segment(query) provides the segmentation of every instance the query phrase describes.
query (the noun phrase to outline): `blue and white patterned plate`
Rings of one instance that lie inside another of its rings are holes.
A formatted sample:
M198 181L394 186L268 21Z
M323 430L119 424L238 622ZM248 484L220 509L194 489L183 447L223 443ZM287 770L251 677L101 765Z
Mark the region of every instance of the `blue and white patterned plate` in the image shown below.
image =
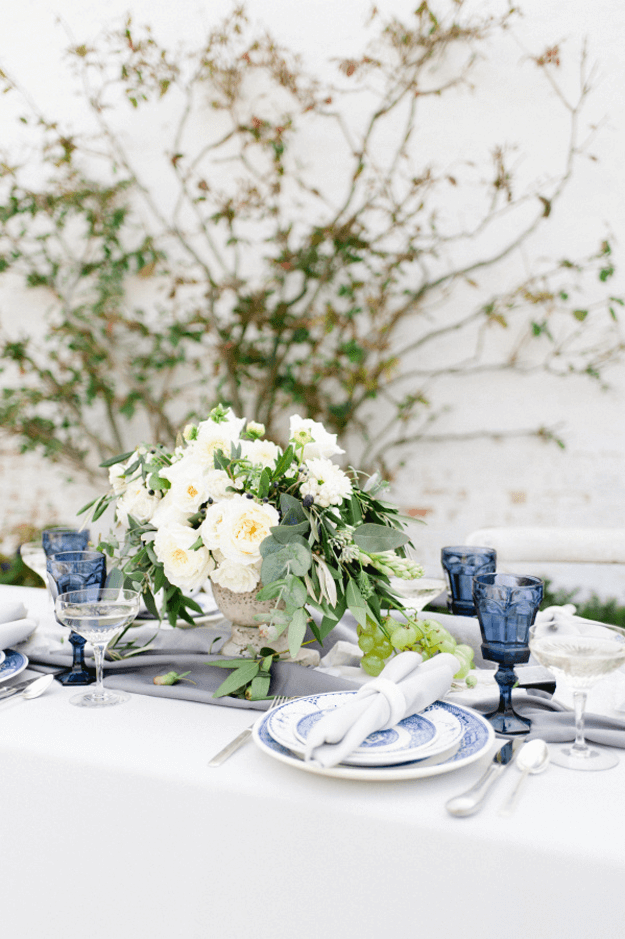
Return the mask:
M450 750L455 744L459 745L463 732L461 722L446 709L433 705L421 714L408 717L388 731L379 731L371 735L342 762L349 765L388 766L436 756ZM307 735L316 722L326 713L349 702L357 692L335 692L309 696L287 703L272 711L267 727L269 732L277 742L299 756L304 756Z
M0 665L4 662L6 655L4 651L2 650L0 650Z
M22 653L8 648L5 652L5 659L0 665L0 682L7 680L21 673L28 666L28 658Z
M274 711L267 712L256 723L253 730L253 739L259 749L275 759L302 770L316 774L365 781L392 781L427 777L451 772L476 761L487 752L495 737L494 730L484 717L471 709L461 705L438 701L433 705L446 710L460 722L463 731L460 743L450 748L450 752L397 765L377 766L350 766L343 764L326 769L303 760L275 740L268 729L268 722Z

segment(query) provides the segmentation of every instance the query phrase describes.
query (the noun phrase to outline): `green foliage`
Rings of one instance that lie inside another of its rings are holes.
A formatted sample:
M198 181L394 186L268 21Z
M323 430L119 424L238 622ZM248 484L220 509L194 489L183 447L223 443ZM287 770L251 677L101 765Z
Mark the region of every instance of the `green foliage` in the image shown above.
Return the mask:
M604 285L615 273L610 244L581 260L563 260L508 290L485 296L476 279L480 270L505 264L549 218L582 147L572 132L564 175L544 194L544 179L536 184L534 217L518 223L512 171L501 146L493 152L493 166L453 173L422 160L427 133L416 104L425 91L443 104L447 91L469 88L473 61L515 16L512 8L498 18L470 14L460 0L445 14L424 2L404 21L374 13L371 45L360 54L339 62L337 81L327 87L268 35L258 35L238 7L197 46L173 53L129 18L91 45L77 44L68 51L98 130L93 138L61 126L35 109L20 117L39 156L40 184L33 184L35 155L22 165L8 152L0 164L0 275L16 276L49 313L46 327L38 337L24 337L17 328L0 336L0 364L4 369L0 422L23 446L94 476L100 462L126 449L138 421L149 439L172 444L178 424L199 417L219 398L263 424L273 436L292 406L350 440L365 443L357 463L373 467L427 434L438 410L430 402L440 377L494 367L479 357L486 331L511 329L541 345L544 368L600 379L602 366L620 351L620 342L579 344L603 319L617 330L619 298L580 303L579 286L590 271ZM478 233L509 218L508 240L468 264L452 260L467 233L446 226L438 211L442 195L476 186L484 178L484 209L468 226ZM325 185L324 172L305 141L330 135L343 176L338 195ZM459 284L469 283L477 298L462 314L439 320L439 302ZM458 359L435 367L437 345L452 333L466 336ZM161 146L142 153L140 143L144 122L165 128ZM371 434L371 416L383 404L389 416L383 434ZM553 54L527 59L553 83ZM500 367L523 369L518 342L513 355L503 354ZM589 88L583 81L580 98L570 110L573 132ZM351 119L356 98L367 108L357 125ZM17 94L17 86L3 73L4 90ZM386 153L377 146L380 139L395 142ZM550 324L564 320L571 326L557 331Z

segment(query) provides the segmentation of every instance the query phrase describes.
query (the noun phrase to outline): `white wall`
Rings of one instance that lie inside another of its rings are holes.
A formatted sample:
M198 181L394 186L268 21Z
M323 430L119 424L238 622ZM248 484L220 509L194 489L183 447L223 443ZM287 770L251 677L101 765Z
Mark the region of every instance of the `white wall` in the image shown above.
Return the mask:
M509 378L458 379L441 389L445 399L454 407L435 430L452 432L482 426L503 430L512 426L559 425L568 447L564 450L532 440L421 444L408 455L394 483L394 498L428 523L415 529L417 551L431 572L437 571L440 546L461 541L474 528L497 525L622 526L625 502L625 374L622 366L607 371L612 387L604 391L581 379ZM585 0L522 0L523 17L514 32L534 52L560 42L567 62L574 64L586 37L591 59L597 62L594 90L584 121L600 126L591 151L599 160L582 160L565 199L533 247L534 255L564 256L593 249L608 232L619 264L625 251L625 195L622 184L622 154L625 141L625 84L622 71L622 38L625 33L625 10L619 0L590 4ZM4 11L0 39L0 62L48 113L79 121L81 113L61 57L69 31L78 43L96 35L104 23L130 10L136 23L150 23L161 40L193 40L200 28L212 25L228 7L220 2L137 0L110 0L105 4L83 0L23 0ZM562 116L553 96L547 92L512 38L501 46L494 46L478 70L479 94L468 108L465 100L451 101L436 129L440 154L452 160L495 139L526 147L519 168L521 179L557 169L562 157ZM332 74L332 57L353 54L362 48L370 0L248 0L247 11L291 47L299 50L313 70ZM0 534L21 521L67 521L90 494L88 487L67 486L63 472L50 469L34 456L20 457L6 441L0 454ZM584 575L589 586L597 584L604 593L623 592L625 578L612 568L607 577L593 570ZM5 95L2 137L9 144L17 126L9 119L14 106ZM416 5L415 0L385 0L379 7L408 15ZM572 94L576 79L575 67L568 65L561 70L565 88ZM12 299L5 293L0 295L0 315L5 326ZM480 9L502 10L507 4L493 0L474 3ZM610 292L625 293L624 278L619 275Z

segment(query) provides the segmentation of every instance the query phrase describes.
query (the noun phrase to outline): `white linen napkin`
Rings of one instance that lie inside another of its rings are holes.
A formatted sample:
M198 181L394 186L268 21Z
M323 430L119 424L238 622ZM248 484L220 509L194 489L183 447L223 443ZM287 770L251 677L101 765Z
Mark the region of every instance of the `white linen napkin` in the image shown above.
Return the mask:
M424 662L418 653L406 651L392 658L379 675L362 687L348 703L325 714L310 731L306 743L305 760L325 768L336 765L363 742L370 733L391 728L404 718L421 711L448 692L454 675L461 668L458 660L452 654L442 653Z
M14 601L6 601L0 604L0 650L4 650L24 641L37 628L37 621L28 617L26 608L23 603Z

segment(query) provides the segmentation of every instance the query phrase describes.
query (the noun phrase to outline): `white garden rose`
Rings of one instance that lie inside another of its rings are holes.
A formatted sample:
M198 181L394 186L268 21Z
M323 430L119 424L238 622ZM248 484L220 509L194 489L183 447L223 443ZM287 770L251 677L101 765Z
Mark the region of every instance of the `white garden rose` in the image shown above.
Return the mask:
M187 452L197 455L205 464L207 469L214 469L214 455L217 450L222 450L226 456L230 455L231 445L238 442L246 419L235 418L229 410L230 417L226 421L216 422L210 419L199 424L195 438L190 442Z
M220 527L223 521L225 509L225 503L215 503L207 507L205 518L199 528L199 533L202 538L204 545L211 551L218 551L220 546Z
M309 459L305 461L306 476L300 487L302 497L311 496L316 504L326 508L332 505L340 505L344 499L350 496L352 492L352 485L346 474L328 459Z
M253 464L273 468L282 452L280 448L272 441L258 439L254 440L245 440L241 441L242 447L242 455Z
M128 483L123 495L117 500L116 513L117 520L124 526L128 527L128 517L132 515L137 521L144 522L150 521L160 502L160 495L154 492L150 493L141 480Z
M217 469L213 469L206 473L206 486L209 497L216 501L220 501L232 498L236 493L227 490L232 486L232 481L225 471Z
M279 525L279 514L275 508L268 504L261 504L244 496L238 496L221 505L224 513L215 528L219 540L216 546L222 551L225 558L243 564L253 564L260 561L260 545L270 534L271 527Z
M303 432L309 434L313 441L305 443L303 451L304 460L315 458L323 458L327 459L333 456L345 452L337 444L337 435L327 432L322 424L311 419L305 419L298 415L293 415L290 420L290 435L291 439L297 432Z
M219 586L237 593L245 593L253 590L260 581L260 564L242 564L225 558L210 574L210 579Z
M192 456L185 456L160 471L160 476L170 481L171 487L168 493L171 503L188 515L197 512L201 504L209 498L208 486L206 469L202 462Z
M201 586L206 580L214 567L214 562L207 549L203 547L193 550L192 547L198 539L198 532L189 526L174 523L158 530L153 542L154 550L164 569L165 574L170 583L184 590L191 590Z
M188 521L188 513L181 508L173 499L173 498L168 490L161 499L153 513L150 521L157 529L172 524L177 524L186 525Z

